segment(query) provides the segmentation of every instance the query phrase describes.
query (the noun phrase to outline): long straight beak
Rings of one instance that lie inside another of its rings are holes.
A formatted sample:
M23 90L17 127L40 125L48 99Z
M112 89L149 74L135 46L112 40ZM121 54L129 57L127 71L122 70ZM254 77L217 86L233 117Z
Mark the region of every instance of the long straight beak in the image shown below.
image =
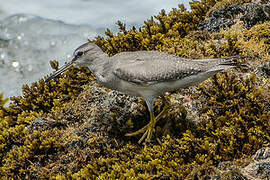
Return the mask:
M67 70L72 67L75 63L74 58L72 61L66 64L58 70L52 73L45 81L46 82L47 82L57 77Z

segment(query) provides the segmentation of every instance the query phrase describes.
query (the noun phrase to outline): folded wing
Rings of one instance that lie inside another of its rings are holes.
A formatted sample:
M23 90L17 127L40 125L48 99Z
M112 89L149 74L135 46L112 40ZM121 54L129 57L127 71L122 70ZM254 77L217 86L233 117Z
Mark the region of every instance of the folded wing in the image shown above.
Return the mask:
M191 75L195 75L208 69L201 65L206 63L202 62L198 62L196 67L193 62L189 60L172 55L160 52L152 51L144 52L146 51L138 51L140 52L128 53L122 53L113 57L113 60L117 61L115 65L113 73L119 78L129 82L147 86L147 85L151 85L160 82L167 81L171 81L178 80ZM120 54L120 59L118 58Z

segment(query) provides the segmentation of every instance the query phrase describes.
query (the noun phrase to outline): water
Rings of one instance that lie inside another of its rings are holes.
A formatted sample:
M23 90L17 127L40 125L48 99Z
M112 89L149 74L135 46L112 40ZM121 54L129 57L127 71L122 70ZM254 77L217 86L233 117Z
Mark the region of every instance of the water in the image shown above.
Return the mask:
M138 0L124 1L116 0L112 1L108 0L67 0L63 1L51 0L7 0L0 0L0 93L3 92L5 97L21 95L21 88L23 84L30 84L38 80L53 71L49 66L49 61L55 59L59 61L61 65L70 59L74 49L89 39L93 39L96 35L103 35L105 28L109 28L116 32L117 28L115 24L119 19L129 27L135 26L138 27L142 25L145 20L150 18L150 16L157 15L160 10L164 9L168 12L171 8L176 7L180 1L176 0Z

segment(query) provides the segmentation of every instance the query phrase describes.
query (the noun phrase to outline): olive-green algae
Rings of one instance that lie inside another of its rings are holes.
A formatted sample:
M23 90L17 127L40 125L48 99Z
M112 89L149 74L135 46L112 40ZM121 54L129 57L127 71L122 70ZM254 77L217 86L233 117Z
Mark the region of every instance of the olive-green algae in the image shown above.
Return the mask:
M119 25L120 30L116 37L109 29L104 33L109 37L106 39L100 36L96 38L95 43L101 47L104 51L110 55L113 55L119 52L125 51L148 50L163 50L167 45L168 39L174 40L175 38L176 41L186 36L190 31L195 30L196 26L203 20L204 16L210 7L212 7L216 2L209 0L205 0L201 2L195 1L190 3L191 11L187 11L183 5L179 5L179 9L175 8L167 14L163 9L159 15L155 16L155 21L153 17L149 20L145 21L144 26L138 30L135 28L129 29L131 30L126 30L125 26L120 22L116 23ZM169 47L173 49L173 46Z
M79 68L74 68L64 76L66 77L58 80L50 82L46 85L42 79L37 83L33 83L31 87L27 86L28 85L23 86L23 96L15 97L11 97L11 104L6 108L2 105L7 101L2 99L1 95L0 126L0 158L1 162L0 173L9 176L20 177L24 177L23 168L28 167L31 161L29 161L37 152L47 154L48 150L55 146L60 146L54 137L50 137L58 130L51 129L47 133L41 132L35 132L38 134L32 137L32 133L27 132L27 125L37 118L43 116L48 112L60 109L65 107L65 103L75 98L77 94L79 94L82 89L82 85L87 83L90 80L94 78L88 69L84 68L79 72ZM35 139L40 143L36 145ZM28 138L33 138L33 140L28 140ZM44 139L40 137L44 135ZM38 151L35 151L36 147Z
M153 144L143 147L136 143L136 138L122 138L123 134L132 129L138 129L148 120L146 108L143 113L138 112L124 123L118 122L119 116L117 110L111 115L113 122L111 128L106 129L104 116L98 119L99 124L91 123L91 116L87 119L88 114L85 108L87 101L82 102L84 96L89 97L89 89L85 84L95 79L87 68L73 68L59 79L46 83L42 80L30 86L23 86L23 96L11 98L11 103L9 107L4 107L5 102L0 96L0 173L5 177L21 178L90 179L123 179L127 178L148 179L185 179L208 178L217 172L215 168L219 162L228 161L237 161L241 162L263 146L267 146L270 140L269 111L270 102L269 84L263 85L268 80L254 74L245 76L239 72L222 73L190 90L193 94L192 101L198 100L199 112L198 116L199 121L195 124L187 119L187 113L183 106L173 106L168 115L157 124L160 128L165 124L171 136L162 137L159 144ZM181 5L167 14L163 11L157 16L145 22L145 25L138 30L134 28L127 30L122 23L118 22L120 31L116 36L107 29L106 34L108 38L97 37L94 41L110 56L122 51L149 50L161 50L181 56L191 58L221 57L240 54L249 55L248 59L252 71L256 71L256 66L263 61L269 60L269 35L270 27L268 22L255 26L248 30L243 30L242 24L237 24L229 29L211 34L205 31L195 31L196 27L204 18L207 13L217 2L205 0L201 2L191 2L191 13ZM162 105L157 102L156 113L162 109ZM223 3L228 5L228 1L219 1L219 7ZM236 1L241 4L246 1ZM98 107L102 111L103 107Z

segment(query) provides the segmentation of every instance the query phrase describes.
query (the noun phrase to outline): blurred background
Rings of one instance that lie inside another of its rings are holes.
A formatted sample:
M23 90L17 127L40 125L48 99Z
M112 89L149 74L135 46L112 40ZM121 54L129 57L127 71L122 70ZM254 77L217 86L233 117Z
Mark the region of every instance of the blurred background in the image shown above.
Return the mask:
M58 60L61 66L65 62L70 60L73 52L78 46L87 41L88 38L92 39L98 35L103 36L106 28L110 29L115 33L118 28L115 23L119 20L126 24L128 29L133 26L138 27L142 26L144 21L157 14L163 9L168 12L173 8L177 8L178 4L182 3L189 9L188 0L131 0L129 1L119 0L28 0L0 0L0 93L4 93L5 98L12 96L22 95L21 88L23 84L30 84L53 72L49 64L49 60Z

